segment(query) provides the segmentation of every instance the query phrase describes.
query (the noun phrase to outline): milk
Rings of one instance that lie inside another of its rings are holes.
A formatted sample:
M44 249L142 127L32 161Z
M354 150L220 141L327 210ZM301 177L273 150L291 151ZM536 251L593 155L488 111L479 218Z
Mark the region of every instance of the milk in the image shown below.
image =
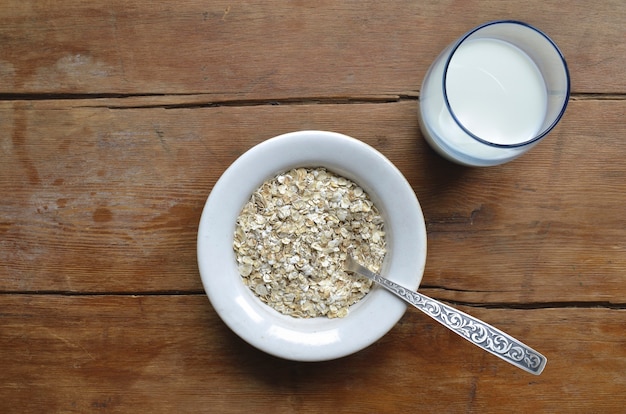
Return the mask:
M478 39L466 41L456 52L449 66L446 82L450 106L459 121L473 134L488 141L499 144L518 144L533 138L539 131L545 117L547 105L547 92L541 73L532 60L522 51L509 43L493 39Z
M447 94L450 110L445 103L442 86L446 57L450 50L445 50L430 70L424 81L420 98L420 112L422 129L431 146L447 158L468 165L492 165L507 161L526 151L529 147L519 148L503 148L482 143L472 137L455 122L450 111L464 127L474 135L493 144L514 145L526 142L534 138L541 130L546 117L548 97L546 85L541 73L531 58L520 49L507 42L491 38L468 39L458 47L451 59L445 80Z

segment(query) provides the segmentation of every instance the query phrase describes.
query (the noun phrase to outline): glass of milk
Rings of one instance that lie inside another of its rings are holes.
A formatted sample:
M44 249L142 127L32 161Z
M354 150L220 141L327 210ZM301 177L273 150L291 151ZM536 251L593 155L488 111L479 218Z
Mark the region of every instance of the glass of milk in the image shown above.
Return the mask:
M459 164L471 166L490 166L505 163L523 154L535 145L555 127L564 113L569 99L570 81L567 65L561 52L552 40L539 30L523 22L506 20L486 23L470 31L445 49L433 63L425 76L420 93L420 106L419 115L422 132L431 147L444 157Z

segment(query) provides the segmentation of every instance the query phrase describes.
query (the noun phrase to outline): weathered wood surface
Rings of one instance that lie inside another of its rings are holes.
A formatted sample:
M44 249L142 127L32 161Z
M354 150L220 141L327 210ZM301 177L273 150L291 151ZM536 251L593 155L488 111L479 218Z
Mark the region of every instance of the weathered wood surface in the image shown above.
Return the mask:
M198 220L209 190L228 165L253 145L279 133L300 129L326 129L350 134L376 147L400 168L414 188L422 206L429 232L429 253L424 286L443 289L440 293L446 299L480 303L624 302L623 271L626 267L624 236L626 216L622 214L626 197L626 171L620 144L625 101L574 100L559 128L527 155L507 165L486 169L459 168L435 156L420 137L416 118L417 102L406 101L381 104L256 106L183 109L112 109L88 106L89 102L23 102L0 105L3 137L2 213L2 262L7 274L0 279L0 290L10 292L49 291L79 293L198 291L202 289L196 268L195 243Z
M3 412L236 412L319 413L334 412L414 412L419 409L452 412L620 412L625 402L626 347L623 339L624 309L488 309L460 307L540 347L551 358L545 371L536 378L476 348L415 310L409 311L389 334L367 349L343 359L320 363L299 363L277 359L248 346L223 325L203 295L117 296L1 295L2 318L0 388Z
M311 97L346 97L380 95L415 94L429 65L445 46L476 25L494 19L517 19L536 25L556 41L570 63L575 93L626 93L626 80L622 70L626 65L626 13L622 0L595 2L580 0L564 4L560 1L528 1L523 4L507 1L375 1L272 1L238 4L226 1L201 2L192 0L154 4L149 2L116 0L104 3L69 0L58 1L54 4L32 1L6 1L1 4L0 92L24 93L205 94L209 100L260 100Z
M101 5L78 1L40 2L8 1L0 5L0 412L336 412L491 412L621 412L626 402L626 215L626 150L624 146L626 99L626 5L620 1L593 3L471 1L425 2L265 2L261 4L192 1L158 4L116 1ZM548 368L537 378L480 351L412 309L383 340L353 356L316 365L276 360L246 345L223 325L203 293L196 262L195 241L200 213L211 188L228 165L253 145L278 134L299 129L332 130L354 136L382 151L404 173L420 200L428 229L428 260L421 291L450 302L520 338L548 356ZM474 25L497 18L521 19L542 28L558 43L569 63L574 93L563 121L549 137L524 157L502 166L474 170L453 165L434 154L421 138L416 118L420 83L429 64L444 46Z

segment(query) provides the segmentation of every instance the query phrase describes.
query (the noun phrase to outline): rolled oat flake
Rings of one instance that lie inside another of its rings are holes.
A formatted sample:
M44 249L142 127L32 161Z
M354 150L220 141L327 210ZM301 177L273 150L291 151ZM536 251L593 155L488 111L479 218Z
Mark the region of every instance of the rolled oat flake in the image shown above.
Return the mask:
M343 264L349 251L375 272L379 270L386 252L384 222L379 212L365 191L355 183L324 168L296 168L265 181L252 195L238 216L233 245L239 271L244 283L262 301L283 314L298 318L324 317L333 318L346 316L350 306L362 299L371 289L371 281L346 274L343 270Z

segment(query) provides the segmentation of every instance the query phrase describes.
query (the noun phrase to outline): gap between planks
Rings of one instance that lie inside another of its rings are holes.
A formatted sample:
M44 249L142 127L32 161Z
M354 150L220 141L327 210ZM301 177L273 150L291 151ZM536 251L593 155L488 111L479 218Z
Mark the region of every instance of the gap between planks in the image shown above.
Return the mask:
M573 308L626 310L626 303L617 303L606 301L580 301L530 302L526 303L504 302L480 303L464 301L458 301L447 299L437 299L454 306L464 306L473 308L494 309L523 309L527 310L550 309L562 309ZM92 292L86 291L80 292L48 290L50 291L0 291L0 295L33 296L84 297L100 297L104 296L119 297L146 297L169 296L206 296L205 292L201 290L179 291L125 292ZM435 288L431 286L424 286L420 291L436 289L442 291L450 290L443 288ZM431 294L434 299L437 296Z
M373 95L354 95L297 97L257 98L241 98L218 94L191 93L173 94L148 93L142 94L90 93L38 93L28 94L8 93L0 94L0 103L17 101L59 104L64 102L75 108L134 109L188 109L212 107L236 107L257 106L335 104L354 104L395 103L405 101L419 101L419 91L408 91L395 94ZM595 100L612 101L619 101L626 100L626 94L582 93L575 93L570 96L570 101L591 101Z

